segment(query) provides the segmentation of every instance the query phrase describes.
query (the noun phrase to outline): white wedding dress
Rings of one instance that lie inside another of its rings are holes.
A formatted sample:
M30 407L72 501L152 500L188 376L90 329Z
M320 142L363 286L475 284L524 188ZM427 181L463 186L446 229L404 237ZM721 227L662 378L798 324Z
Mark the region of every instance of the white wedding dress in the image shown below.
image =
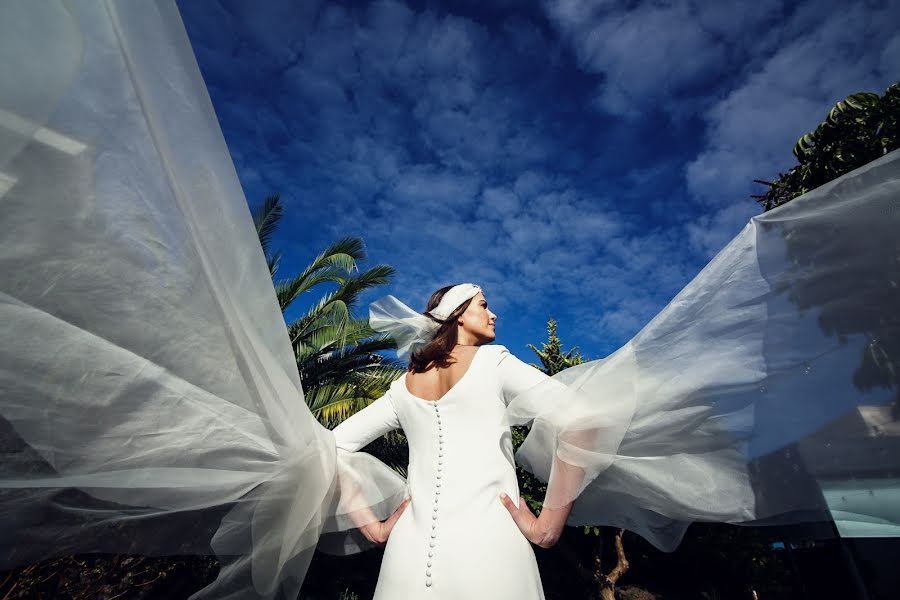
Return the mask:
M410 599L532 600L544 597L534 552L498 498L502 491L518 503L518 488L509 428L503 421L508 400L548 377L514 357L501 345L480 346L462 378L437 401L427 401L408 392L405 375L393 383L388 393L338 426L334 431L337 448L353 452L387 432L401 427L409 442L408 486L412 501L396 524L388 540L375 593L375 600Z
M413 500L389 539L378 589L379 598L541 598L541 585L532 552L496 495L517 497L508 427L531 426L514 459L549 484L544 506L555 508L574 500L568 523L625 527L665 550L674 550L691 521L747 522L833 518L840 528L878 534L900 530L896 499L900 428L890 406L899 382L885 378L900 331L897 244L900 215L900 152L895 151L750 222L659 314L614 354L547 378L492 345L479 350L465 378L436 404L414 398L398 381L388 395L332 432L318 424L306 405L294 354L249 209L177 9L172 0L0 2L0 55L0 99L0 525L0 570L79 551L153 555L216 554L222 566L217 579L195 597L237 600L296 599L315 548L346 554L368 547L356 528L360 517L386 519L410 491ZM358 448L392 427L404 427L411 446L409 481Z

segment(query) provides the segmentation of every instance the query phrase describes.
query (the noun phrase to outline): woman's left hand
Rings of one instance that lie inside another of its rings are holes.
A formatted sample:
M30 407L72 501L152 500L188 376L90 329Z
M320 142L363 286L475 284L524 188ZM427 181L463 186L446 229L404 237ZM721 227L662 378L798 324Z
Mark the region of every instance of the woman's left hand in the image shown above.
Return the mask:
M550 548L556 543L560 536L571 506L556 510L544 508L538 518L534 516L524 499L520 499L518 508L504 492L500 497L501 501L510 513L514 521L526 539L542 548Z
M365 524L359 528L362 533L369 541L379 545L383 545L387 542L393 528L396 523L410 502L411 498L407 496L389 518L384 521L376 521Z

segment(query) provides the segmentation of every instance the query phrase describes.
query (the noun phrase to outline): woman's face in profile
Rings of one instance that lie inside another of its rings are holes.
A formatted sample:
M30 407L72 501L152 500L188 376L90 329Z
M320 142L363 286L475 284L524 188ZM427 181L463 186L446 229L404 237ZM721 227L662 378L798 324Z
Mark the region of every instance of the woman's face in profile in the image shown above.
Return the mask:
M465 312L459 317L464 330L471 334L483 343L491 342L496 338L495 329L495 323L497 316L489 310L487 301L481 291L472 300Z

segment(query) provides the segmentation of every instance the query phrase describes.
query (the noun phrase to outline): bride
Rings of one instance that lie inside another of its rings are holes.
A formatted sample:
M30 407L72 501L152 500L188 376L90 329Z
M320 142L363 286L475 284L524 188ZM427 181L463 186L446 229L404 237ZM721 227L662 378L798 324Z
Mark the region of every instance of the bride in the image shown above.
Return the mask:
M455 286L430 302L428 317L389 297L373 304L370 323L396 338L401 353L411 353L411 369L380 399L332 432L319 425L306 406L294 357L247 205L177 10L170 0L127 3L1 3L0 33L5 53L17 57L0 67L0 340L0 407L3 459L0 463L0 569L72 552L219 555L219 578L195 596L215 598L296 598L315 548L350 554L387 540L378 594L408 590L408 597L542 597L530 544L551 545L563 523L624 526L663 549L674 550L691 521L749 522L835 518L840 527L892 525L893 514L875 502L891 466L858 458L890 451L885 436L869 436L843 415L890 414L891 387L857 385L860 356L880 357L876 340L896 339L896 307L875 291L896 281L896 260L884 260L897 235L900 153L895 152L752 221L655 318L613 355L545 377L494 344L487 298L471 284ZM373 435L403 426L410 444L409 481L360 449ZM518 500L513 460L549 483L542 513L536 519ZM511 425L530 425L528 437L513 457L508 434ZM841 493L860 478L872 494ZM844 327L859 316L866 327Z
M389 430L402 426L409 442L408 484L411 496L386 521L363 523L361 529L371 542L387 543L374 598L424 598L425 588L433 588L428 598L544 598L531 542L546 548L554 544L563 529L571 505L544 509L536 519L522 499L518 505L510 499L519 497L509 428L502 423L507 403L521 391L541 382L546 376L512 356L503 346L485 345L495 339L496 319L479 285L461 284L438 289L429 300L425 316L420 318L422 337L408 342L413 350L407 373L392 385L389 392L339 425L334 431L337 449L353 453ZM373 305L372 327L397 334L397 321L388 317L391 307L403 307L391 297Z

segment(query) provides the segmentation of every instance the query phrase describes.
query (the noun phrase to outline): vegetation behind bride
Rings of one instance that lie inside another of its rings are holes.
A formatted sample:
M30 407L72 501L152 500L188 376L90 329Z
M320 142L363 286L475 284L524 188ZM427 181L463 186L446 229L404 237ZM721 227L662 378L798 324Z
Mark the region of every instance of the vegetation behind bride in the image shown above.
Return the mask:
M576 598L595 599L756 598L764 599L831 596L835 572L827 570L830 554L818 552L813 541L784 540L780 529L693 524L677 553L664 554L629 532L598 527L569 527L556 547L537 551L548 600ZM279 269L281 253L271 248L272 236L284 212L278 194L269 197L254 211L254 219L282 312L323 285L330 287L303 315L286 323L308 406L319 421L331 428L382 395L403 371L403 364L385 356L393 347L392 341L370 329L367 319L356 316L361 293L388 283L396 270L385 264L361 270L359 266L366 258L362 239L346 238L331 244L298 275L282 278ZM68 556L0 574L0 598L184 598L213 580L219 567L215 557L152 558L136 556ZM773 181L756 180L769 190L754 197L768 211L900 147L900 83L895 83L882 95L859 92L836 104L819 127L799 139L793 150L799 163ZM310 600L350 600L372 597L382 553L376 550L349 557L316 556L300 597ZM884 387L895 391L894 410L900 410L900 339L872 339L861 359L854 381L859 388ZM548 338L540 347L529 345L539 363L532 365L551 375L587 360L574 348L565 351L557 332L557 322L548 320ZM408 455L404 434L394 431L365 448L404 476ZM532 509L539 512L546 488L542 482L520 467L517 471L521 493ZM833 311L823 316L821 326L829 333L844 337L866 326L859 320ZM830 577L821 581L822 596L800 573L805 554L812 556L817 566ZM814 240L790 240L789 247L799 265L813 258ZM873 321L900 323L898 313L870 315ZM519 447L528 431L517 427L513 433L514 447ZM886 259L896 259L898 248L885 249ZM804 308L803 289L791 300ZM898 289L885 286L879 293L898 295ZM900 307L900 298L880 305Z

